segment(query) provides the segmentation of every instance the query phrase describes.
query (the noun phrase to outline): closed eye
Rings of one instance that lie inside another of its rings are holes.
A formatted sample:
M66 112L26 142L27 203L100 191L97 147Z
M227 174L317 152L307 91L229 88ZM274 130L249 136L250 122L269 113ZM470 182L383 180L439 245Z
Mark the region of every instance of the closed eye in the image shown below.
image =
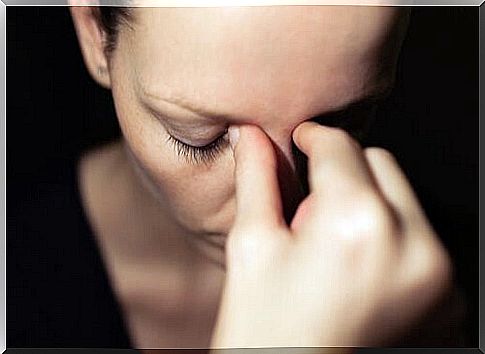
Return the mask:
M199 146L190 145L180 140L169 134L167 141L170 142L175 149L177 155L183 158L185 162L197 165L202 163L207 165L214 162L215 160L229 144L227 129L221 135L207 145Z

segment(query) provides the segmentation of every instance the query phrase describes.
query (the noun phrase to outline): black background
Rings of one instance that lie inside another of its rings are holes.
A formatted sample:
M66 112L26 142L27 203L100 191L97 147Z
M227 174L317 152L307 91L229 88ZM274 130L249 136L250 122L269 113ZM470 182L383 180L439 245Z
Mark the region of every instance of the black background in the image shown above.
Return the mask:
M479 131L478 92L478 7L418 7L413 10L409 30L401 54L395 90L381 108L370 138L371 144L386 147L394 153L411 180L432 222L455 259L458 281L467 291L471 305L470 334L478 347L478 138ZM83 63L68 9L64 7L10 7L7 11L7 208L8 220L14 220L16 216L8 213L9 204L21 205L23 192L37 182L37 173L45 167L69 159L85 148L117 137L119 132L109 91L99 88L88 75ZM9 259L7 250L7 268L15 263ZM9 269L9 276L16 273Z

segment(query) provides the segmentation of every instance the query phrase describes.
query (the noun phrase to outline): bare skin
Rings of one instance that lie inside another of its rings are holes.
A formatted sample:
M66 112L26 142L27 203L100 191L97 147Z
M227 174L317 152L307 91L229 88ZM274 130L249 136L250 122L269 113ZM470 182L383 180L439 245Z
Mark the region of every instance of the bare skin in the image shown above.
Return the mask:
M235 344L272 344L329 345L365 342L366 335L360 327L340 337L306 337L304 344L284 331L274 332L274 324L267 322L258 332L261 336L247 337L248 332L235 330L247 322L234 323L230 315L246 307L238 301L255 288L226 287L226 276L230 273L231 284L245 284L245 273L237 271L225 248L228 234L231 240L245 239L232 235L250 234L256 230L233 231L239 213L237 206L242 197L282 214L294 212L304 197L294 144L306 154L305 143L293 136L296 128L316 116L324 117L365 98L384 96L391 86L406 16L398 9L363 7L302 7L182 9L134 9L133 29L121 27L116 50L109 59L103 51L103 34L88 8L75 7L71 9L86 66L95 80L112 91L123 137L122 142L87 154L80 165L80 178L84 203L95 232L117 296L122 306L134 345L138 348L229 346ZM262 143L262 151L275 158L259 165L248 166L246 177L236 174L238 162L229 144L228 127L256 126L272 144ZM437 242L430 242L426 254L439 265L425 274L439 278L433 294L429 294L427 306L437 297L447 280L447 257ZM198 155L177 152L172 139L194 146L205 146L217 140L222 141L220 149L203 162ZM257 170L266 171L266 176L278 176L279 184L273 179L261 188L255 180L253 186L238 196L237 186L246 185ZM294 269L300 280L322 265L317 262L298 266ZM275 189L281 196L281 206L264 200L265 192ZM262 257L259 265L264 264L269 250L262 245L253 249L252 257ZM280 286L266 291L278 293L295 283L289 275ZM381 309L379 301L369 295L368 314ZM286 306L280 303L280 316L288 315L288 324L298 323L298 316L283 312ZM329 319L314 317L312 334L321 330L318 323ZM319 308L314 299L303 298L298 301ZM342 163L352 164L351 153L342 157ZM300 214L293 225L306 224ZM335 325L339 326L348 319L338 318ZM270 234L283 232L261 227ZM232 256L243 251L233 246ZM358 325L365 328L369 323L361 320ZM426 230L431 240L437 236ZM374 220L378 226L384 220Z
M134 171L130 169L123 143L119 142L85 154L79 165L79 177L83 202L92 225L108 271L112 286L123 309L132 340L136 348L203 347L208 347L219 303L224 277L224 270L210 262L196 249L182 237L168 220L163 220L155 201L141 197L147 194L145 186L139 183ZM143 243L128 237L131 235L143 235Z

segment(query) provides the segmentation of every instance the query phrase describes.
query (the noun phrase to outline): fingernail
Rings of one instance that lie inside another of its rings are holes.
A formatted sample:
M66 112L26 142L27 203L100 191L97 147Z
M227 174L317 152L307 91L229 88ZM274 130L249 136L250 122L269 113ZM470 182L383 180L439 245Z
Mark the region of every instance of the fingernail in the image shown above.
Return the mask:
M230 143L232 149L236 149L235 148L239 139L239 127L237 126L230 126L228 130L229 139L229 143Z

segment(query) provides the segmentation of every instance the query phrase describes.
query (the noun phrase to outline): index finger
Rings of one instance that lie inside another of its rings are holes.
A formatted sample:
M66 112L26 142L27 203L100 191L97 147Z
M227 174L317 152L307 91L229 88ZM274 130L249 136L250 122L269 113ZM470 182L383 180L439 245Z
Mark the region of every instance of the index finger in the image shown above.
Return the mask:
M309 172L309 182L311 191L327 194L335 193L339 195L367 190L375 191L377 187L360 145L348 134L344 131L340 129L323 126L314 122L304 122L297 127L293 133L293 138L295 143L300 150L308 156Z

